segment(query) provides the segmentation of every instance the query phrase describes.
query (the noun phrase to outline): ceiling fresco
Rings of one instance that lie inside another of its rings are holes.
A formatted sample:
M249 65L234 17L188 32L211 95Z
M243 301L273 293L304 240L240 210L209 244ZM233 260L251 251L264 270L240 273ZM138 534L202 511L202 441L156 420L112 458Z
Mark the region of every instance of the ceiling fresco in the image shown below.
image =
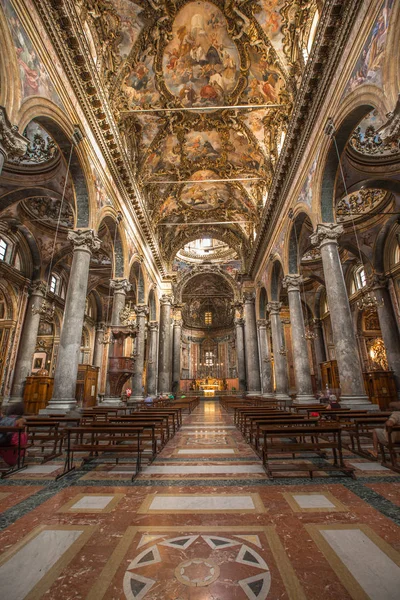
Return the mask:
M162 254L170 268L177 251L191 239L203 235L234 242L240 260L247 260L274 171L308 54L310 34L317 10L317 0L107 0L79 1L80 15L97 69L103 81L141 193L145 201Z

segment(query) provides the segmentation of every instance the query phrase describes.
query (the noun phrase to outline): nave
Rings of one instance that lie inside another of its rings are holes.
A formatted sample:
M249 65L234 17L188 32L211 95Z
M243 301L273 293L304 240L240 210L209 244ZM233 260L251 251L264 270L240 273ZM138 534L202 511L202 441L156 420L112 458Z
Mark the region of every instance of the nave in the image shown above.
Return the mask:
M132 482L132 465L100 457L55 482L55 477L63 468L61 456L42 465L33 458L28 459L28 468L0 482L0 501L2 520L0 577L2 596L8 600L36 599L137 600L214 600L265 599L316 600L324 596L325 600L350 599L396 600L400 583L399 524L399 475L377 463L345 451L345 461L355 468L356 478L328 476L322 469L311 478L297 476L268 479L259 458L235 426L232 411L227 412L217 400L202 400L191 414L184 414L182 425L151 464Z

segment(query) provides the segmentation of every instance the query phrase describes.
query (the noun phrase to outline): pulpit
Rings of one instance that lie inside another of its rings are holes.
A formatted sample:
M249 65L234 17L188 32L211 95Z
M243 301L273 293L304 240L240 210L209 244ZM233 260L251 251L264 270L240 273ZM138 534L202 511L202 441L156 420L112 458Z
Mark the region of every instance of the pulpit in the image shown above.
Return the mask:
M49 376L46 370L42 369L35 374L27 377L24 393L24 405L26 413L38 414L40 410L45 408L52 397L54 378Z
M379 405L381 410L388 410L390 402L397 400L396 388L393 371L374 370L363 372L365 388L371 402Z
M96 405L97 395L97 386L99 367L95 367L87 364L80 364L78 367L78 372L76 386L76 392L75 396L79 407L88 408Z

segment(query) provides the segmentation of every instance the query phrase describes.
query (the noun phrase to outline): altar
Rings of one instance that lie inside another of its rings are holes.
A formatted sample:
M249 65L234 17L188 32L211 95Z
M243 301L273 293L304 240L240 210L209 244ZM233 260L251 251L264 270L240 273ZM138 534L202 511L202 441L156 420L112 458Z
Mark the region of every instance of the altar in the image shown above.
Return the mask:
M214 396L216 391L224 390L224 382L222 379L218 379L209 377L202 379L196 379L194 382L194 386L196 391L203 391L205 396Z

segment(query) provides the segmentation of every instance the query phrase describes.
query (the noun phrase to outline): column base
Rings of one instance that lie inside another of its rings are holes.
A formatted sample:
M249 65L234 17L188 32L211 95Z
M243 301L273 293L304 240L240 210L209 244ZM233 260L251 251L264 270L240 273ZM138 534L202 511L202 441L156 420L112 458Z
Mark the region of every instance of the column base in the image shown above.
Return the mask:
M360 396L341 396L339 401L342 408L349 408L353 410L360 410L379 411L380 409L378 405L370 402L368 396L358 395Z
M274 395L274 398L281 401L284 400L286 404L286 406L290 406L292 404L292 400L290 396L286 393L279 393L277 391Z
M308 394L298 394L294 400L293 401L293 405L313 405L317 403L317 402L316 398L312 395Z
M9 404L13 404L22 402L23 404L24 400L23 396L11 396L7 398L5 398L3 399L3 403L4 405Z
M47 406L39 412L40 414L61 414L66 413L77 408L77 402L75 398L70 399L51 399ZM42 410L47 413L42 412Z
M261 390L250 390L246 392L246 396L261 396Z
M144 396L141 394L139 395L131 395L129 399L128 398L127 403L135 403L140 402L144 400Z
M113 406L117 407L124 406L125 404L121 399L120 397L104 397L102 402L101 402L100 406Z

